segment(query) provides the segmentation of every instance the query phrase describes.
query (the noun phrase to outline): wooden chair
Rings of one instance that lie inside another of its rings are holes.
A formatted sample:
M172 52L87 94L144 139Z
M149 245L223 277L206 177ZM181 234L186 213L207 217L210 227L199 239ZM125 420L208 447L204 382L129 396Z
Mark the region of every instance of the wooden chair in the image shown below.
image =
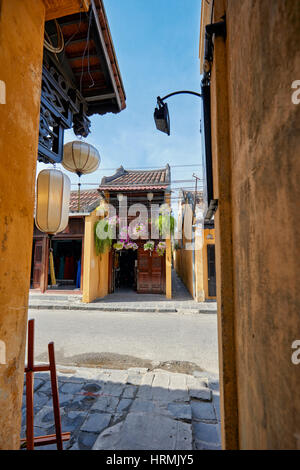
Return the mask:
M57 450L63 450L63 442L70 440L70 433L68 432L62 433L61 424L58 389L57 382L56 366L54 348L54 343L50 342L48 345L49 364L36 366L34 364L34 319L28 320L28 350L27 367L25 367L26 381L26 438L21 440L21 448L27 448L27 450L34 450L34 446L42 446L57 443ZM54 414L55 428L56 434L34 437L34 372L44 372L49 370L50 374Z

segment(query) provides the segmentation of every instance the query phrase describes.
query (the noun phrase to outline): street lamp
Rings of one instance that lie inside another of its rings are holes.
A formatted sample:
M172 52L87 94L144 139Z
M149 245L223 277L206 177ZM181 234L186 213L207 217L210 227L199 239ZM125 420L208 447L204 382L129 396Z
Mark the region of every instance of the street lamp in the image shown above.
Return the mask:
M170 97L179 94L191 94L202 98L203 106L203 119L201 119L201 132L204 142L203 167L203 171L206 176L204 184L204 198L207 208L205 216L205 220L210 220L216 210L218 202L216 198L214 200L213 187L212 160L211 143L211 126L210 103L210 83L204 78L201 84L201 94L196 92L184 90L171 93L163 97L164 98L157 97L157 106L154 112L154 118L157 129L169 135L170 135L170 119L167 104L163 101Z
M192 91L182 90L184 91L179 91L171 93L162 98L157 97L157 106L154 111L154 117L156 128L162 132L167 133L165 134L170 135L170 119L169 114L168 107L164 100L172 96L180 94L191 94L202 98L202 95L198 93Z

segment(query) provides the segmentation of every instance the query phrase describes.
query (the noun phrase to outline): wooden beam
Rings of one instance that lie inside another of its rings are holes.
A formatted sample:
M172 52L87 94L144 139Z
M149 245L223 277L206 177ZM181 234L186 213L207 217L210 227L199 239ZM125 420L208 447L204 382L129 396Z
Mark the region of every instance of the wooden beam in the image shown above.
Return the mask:
M46 14L45 21L47 21L74 14L81 12L88 12L90 4L90 0L43 0L46 8Z

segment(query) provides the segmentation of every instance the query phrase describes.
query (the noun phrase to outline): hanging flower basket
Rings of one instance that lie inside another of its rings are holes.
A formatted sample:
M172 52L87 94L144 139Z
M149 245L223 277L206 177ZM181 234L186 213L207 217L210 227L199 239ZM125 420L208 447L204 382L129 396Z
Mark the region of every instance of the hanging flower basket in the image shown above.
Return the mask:
M132 226L130 226L128 231L130 236L131 237L135 239L140 238L146 237L147 235L147 229L144 223L137 223L136 225Z
M122 240L128 240L128 228L129 227L125 226L119 231L119 239Z
M116 214L115 216L111 216L108 220L108 223L112 226L117 226L119 223L119 218Z
M156 247L156 251L159 256L163 256L166 250L166 243L161 241L161 242L158 243Z
M113 237L113 230L111 226L106 219L102 219L100 220L95 222L94 227L94 235L96 254L100 255L106 252L106 250L111 248Z
M144 249L144 251L148 251L152 252L154 249L154 241L149 240L149 241L146 242L143 247Z
M124 242L119 241L113 244L113 248L117 251L119 251L123 249L124 247Z
M135 250L134 251L138 249L138 245L135 243L130 241L124 244L124 248L128 250L129 249Z

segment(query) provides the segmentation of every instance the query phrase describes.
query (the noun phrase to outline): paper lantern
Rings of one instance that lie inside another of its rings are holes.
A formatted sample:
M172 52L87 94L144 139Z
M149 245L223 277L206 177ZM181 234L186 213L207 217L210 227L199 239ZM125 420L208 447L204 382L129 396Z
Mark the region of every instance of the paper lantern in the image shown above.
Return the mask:
M70 191L71 185L70 180L67 175L56 169L48 169L40 172L37 179L36 212L35 221L37 228L41 231L52 235L62 231L68 226L69 212Z
M81 141L75 141L64 144L64 153L62 163L63 167L69 171L75 173L79 176L90 173L94 172L99 167L100 161L100 155L97 149L91 145Z

